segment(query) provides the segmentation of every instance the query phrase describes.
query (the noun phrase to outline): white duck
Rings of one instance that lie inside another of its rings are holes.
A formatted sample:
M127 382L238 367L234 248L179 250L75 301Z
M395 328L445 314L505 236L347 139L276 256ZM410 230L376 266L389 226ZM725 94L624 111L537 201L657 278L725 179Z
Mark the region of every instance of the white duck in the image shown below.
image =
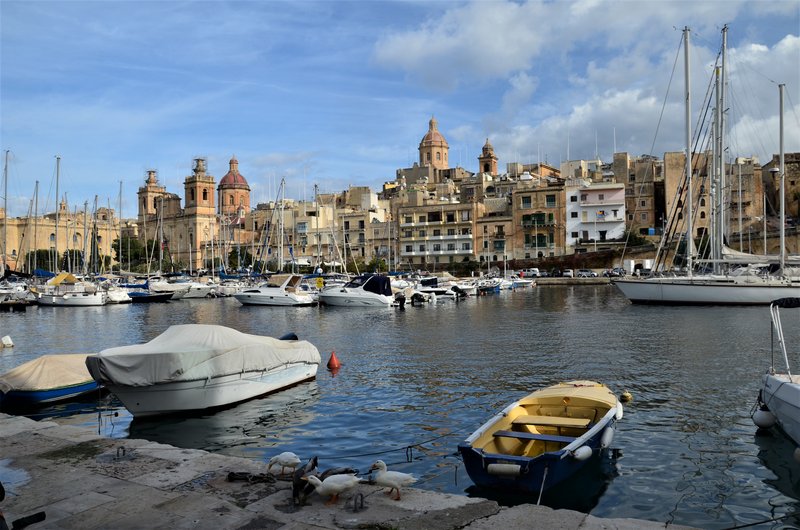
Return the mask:
M313 475L302 477L315 487L317 493L321 496L330 496L330 499L324 504L329 505L336 503L338 499L338 495L355 487L361 481L355 475L349 474L338 474L329 476L323 481Z
M289 468L293 471L301 462L298 456L292 452L283 452L271 458L268 463L268 473L274 465L281 465L281 471L280 475L285 475L285 468Z
M397 490L397 495L394 500L400 500L400 488L404 486L408 486L418 481L413 475L395 471L388 471L385 462L378 460L371 466L370 471L377 470L375 478L375 483L380 486L390 488L387 494L391 494L392 490Z

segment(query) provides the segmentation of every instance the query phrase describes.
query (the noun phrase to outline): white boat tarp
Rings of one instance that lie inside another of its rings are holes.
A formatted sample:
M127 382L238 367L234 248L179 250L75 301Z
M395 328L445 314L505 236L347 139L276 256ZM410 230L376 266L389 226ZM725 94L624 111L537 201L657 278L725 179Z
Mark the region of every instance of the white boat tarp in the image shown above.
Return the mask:
M45 355L16 367L0 376L0 390L4 393L14 390L32 391L53 389L86 383L92 381L92 377L86 367L86 359L89 354L54 354Z
M316 347L307 341L288 341L269 337L246 334L224 326L200 324L173 325L149 342L142 344L110 348L88 357L86 363L92 376L99 382L129 386L147 386L160 383L199 380L247 372L271 370L287 364L297 363L320 364L321 358Z

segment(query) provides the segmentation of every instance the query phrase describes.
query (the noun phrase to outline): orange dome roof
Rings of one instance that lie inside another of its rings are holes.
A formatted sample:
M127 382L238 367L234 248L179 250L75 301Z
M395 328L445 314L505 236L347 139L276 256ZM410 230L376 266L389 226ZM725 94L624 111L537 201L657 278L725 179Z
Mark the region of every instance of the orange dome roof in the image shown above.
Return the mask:
M228 173L222 178L218 186L219 188L226 187L230 188L231 187L247 188L249 191L249 186L244 176L239 173L238 168L238 161L234 156L229 163L230 168Z
M420 143L420 147L429 146L435 146L448 147L448 143L442 134L437 130L437 121L433 116L429 122L429 129L423 138Z

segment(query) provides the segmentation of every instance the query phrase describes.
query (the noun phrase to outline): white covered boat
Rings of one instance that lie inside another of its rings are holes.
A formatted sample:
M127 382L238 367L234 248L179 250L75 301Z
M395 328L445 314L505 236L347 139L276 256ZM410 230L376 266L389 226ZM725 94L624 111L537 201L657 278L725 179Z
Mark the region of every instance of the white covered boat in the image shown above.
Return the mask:
M295 274L272 275L268 281L258 287L246 289L233 295L235 299L244 305L300 306L307 306L314 305L316 301L310 292L304 290L300 287L304 276Z
M800 310L800 298L784 298L772 302L770 309L773 327L779 348L777 359L773 359L773 364L763 376L762 385L759 396L759 409L753 413L753 419L757 426L763 428L769 428L776 424L792 439L796 447L800 447L800 375L792 374L791 372L786 342L780 316L780 308ZM800 457L800 450L795 452L796 457ZM775 361L784 366L775 367Z
M223 326L200 324L174 325L148 343L107 349L88 357L86 363L93 378L108 387L135 417L185 412L225 406L283 389L315 377L320 360L320 354L315 346L306 341L286 340L247 334Z

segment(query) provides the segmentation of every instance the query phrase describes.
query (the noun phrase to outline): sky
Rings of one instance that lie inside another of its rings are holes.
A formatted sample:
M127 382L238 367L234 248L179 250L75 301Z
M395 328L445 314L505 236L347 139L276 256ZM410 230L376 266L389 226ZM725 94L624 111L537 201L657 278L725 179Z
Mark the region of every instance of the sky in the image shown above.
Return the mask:
M785 84L785 152L800 152L800 0L546 1L265 1L79 1L1 0L0 5L0 144L8 156L8 209L16 216L55 210L56 156L60 156L59 194L74 211L109 205L126 217L136 217L136 193L151 168L168 191L183 196L183 183L197 157L207 158L209 172L220 182L233 155L252 190L251 205L275 199L282 178L286 178L285 197L312 201L314 184L323 192L341 191L351 186L370 186L375 192L418 159L418 146L433 116L450 146L450 165L476 172L481 149L487 138L495 148L501 170L510 162L559 164L564 160L591 159L611 160L613 151L659 156L685 147L682 29L689 26L693 121L698 121L721 44L721 29L728 25L728 99L726 107L728 157L755 156L763 163L779 152L778 84ZM35 182L39 182L38 201L33 201Z

